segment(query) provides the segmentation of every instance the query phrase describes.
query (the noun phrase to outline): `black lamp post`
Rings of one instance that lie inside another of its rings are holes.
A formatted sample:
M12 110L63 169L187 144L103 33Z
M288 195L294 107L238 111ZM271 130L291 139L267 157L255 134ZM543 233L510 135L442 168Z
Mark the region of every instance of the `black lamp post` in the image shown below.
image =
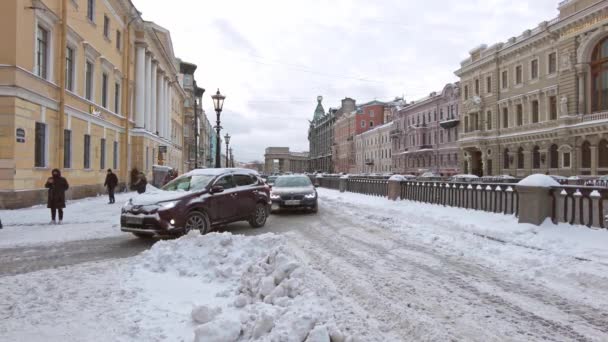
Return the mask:
M213 101L215 110L217 115L217 119L215 128L216 130L216 159L215 168L221 168L221 145L220 136L221 126L220 117L224 102L225 96L220 93L219 88L214 96L212 96Z
M230 159L230 167L235 167L234 162L233 150L231 146L228 150L229 151Z
M226 145L226 164L225 162L226 167L230 167L229 160L229 144L231 136L227 133L224 137Z

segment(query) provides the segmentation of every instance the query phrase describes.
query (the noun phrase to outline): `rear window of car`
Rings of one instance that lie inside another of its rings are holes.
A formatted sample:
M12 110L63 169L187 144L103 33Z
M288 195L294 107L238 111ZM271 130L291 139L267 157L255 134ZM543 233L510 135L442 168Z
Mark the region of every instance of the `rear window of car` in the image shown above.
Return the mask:
M275 183L276 188L277 187L301 187L312 186L312 184L309 178L307 177L278 177Z

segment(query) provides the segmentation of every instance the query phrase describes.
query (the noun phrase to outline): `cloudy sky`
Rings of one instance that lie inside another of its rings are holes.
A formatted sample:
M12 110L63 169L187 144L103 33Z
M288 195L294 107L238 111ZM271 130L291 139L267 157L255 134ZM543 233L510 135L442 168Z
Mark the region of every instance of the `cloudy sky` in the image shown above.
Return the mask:
M453 73L471 49L483 43L491 44L503 41L556 16L558 0L479 0L459 1L437 0L298 0L222 0L212 1L190 0L133 0L145 19L155 22L171 31L175 52L178 57L198 65L196 76L199 86L207 89L203 104L209 118L215 120L210 94L218 88L227 96L222 117L222 125L233 137L231 142L238 161L263 160L264 149L269 146L288 146L295 151L308 151L307 128L316 106L316 95L323 95L325 109L338 106L342 97L351 97L362 103L374 99L385 100L404 95L409 102L443 88L444 84L457 80Z

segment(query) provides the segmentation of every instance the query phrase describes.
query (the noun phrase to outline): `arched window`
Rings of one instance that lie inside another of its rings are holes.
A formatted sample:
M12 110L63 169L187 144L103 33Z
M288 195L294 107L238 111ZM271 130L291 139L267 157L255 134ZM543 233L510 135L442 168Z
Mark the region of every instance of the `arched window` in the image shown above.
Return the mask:
M503 155L503 168L506 169L510 169L510 162L509 153L509 149L505 149Z
M521 146L518 150L517 155L517 168L520 169L524 169L524 150Z
M533 169L540 169L541 163L540 152L540 148L537 146L535 146L533 150Z
M595 48L592 55L591 67L592 87L593 87L592 94L592 108L593 112L598 112L608 110L608 37L602 40Z
M550 147L550 168L553 169L557 169L559 168L558 163L558 146L554 144Z
M581 167L584 168L591 168L591 155L590 144L587 140L582 144L581 149L582 159L582 163Z
M600 141L598 149L599 156L598 165L601 168L608 168L608 140L604 139Z

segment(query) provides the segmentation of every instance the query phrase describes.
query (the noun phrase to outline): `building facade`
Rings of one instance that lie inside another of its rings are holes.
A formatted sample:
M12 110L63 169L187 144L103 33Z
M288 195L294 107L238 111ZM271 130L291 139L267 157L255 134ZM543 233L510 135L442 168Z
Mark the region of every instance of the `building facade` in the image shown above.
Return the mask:
M392 128L392 123L381 125L360 134L356 135L354 139L356 148L356 154L355 173L359 174L372 173L382 174L392 172L392 145L390 135Z
M341 106L336 112L336 121L334 127L334 132L333 151L332 155L334 167L334 172L341 173L350 173L354 172L355 166L355 152L354 137L356 134L356 116L357 112L356 101L350 98L346 98L342 100Z
M334 139L334 126L336 119L335 114L336 110L331 110L326 114L322 104L323 97L318 95L318 103L314 113L313 119L310 123L308 135L309 145L310 150L309 157L309 171L325 172L329 173L333 172L332 151L332 147Z
M23 1L9 0L0 2L0 10L3 14L3 29L0 33L3 46L0 56L0 122L0 207L11 208L43 202L46 198L45 182L53 168L62 169L71 186L68 196L74 198L95 195L102 192L106 169L114 169L122 183L128 183L129 170L136 168L151 176L152 166L156 164L168 165L182 171L183 101L185 93L177 81L178 71L169 32L155 23L144 21L129 0L86 1L82 0L39 0Z
M433 92L428 97L412 102L398 110L391 132L391 136L393 143L393 163L395 172L418 175L427 172L434 172L446 176L454 175L460 172L458 157L460 153L458 143L460 88L458 83L445 85L441 93Z
M265 158L264 171L266 174L281 173L303 173L308 171L309 156L309 152L291 152L288 147L268 147L265 151Z
M461 165L464 172L487 175L507 174L523 176L533 173L549 173L567 176L608 174L608 80L608 2L596 0L566 0L559 4L559 16L532 29L525 30L520 36L511 38L507 42L475 48L456 73L461 79L462 110L461 141L462 156Z

